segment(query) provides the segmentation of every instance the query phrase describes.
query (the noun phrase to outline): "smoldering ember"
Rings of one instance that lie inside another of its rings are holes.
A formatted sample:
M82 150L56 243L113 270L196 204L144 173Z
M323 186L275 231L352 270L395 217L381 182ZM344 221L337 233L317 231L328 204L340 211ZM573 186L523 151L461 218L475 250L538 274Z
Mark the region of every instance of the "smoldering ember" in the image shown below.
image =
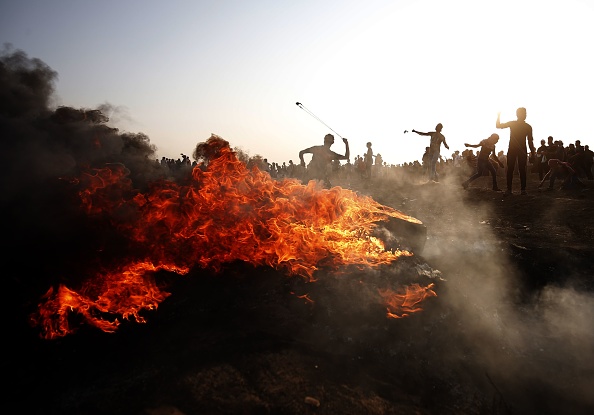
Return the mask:
M459 186L464 177L454 171L444 173L439 183L425 181L418 173L400 167L372 177L334 173L332 189L291 176L274 177L259 167L263 156L250 156L215 134L199 139L182 166L173 167L159 162L156 148L144 133L123 133L109 126L108 105L94 109L52 106L56 73L44 63L19 51L4 51L0 63L0 120L6 172L2 177L2 216L7 237L4 259L6 288L2 315L8 318L5 339L8 408L30 414L583 414L594 412L594 297L593 181L584 180L580 189L541 191L537 174L529 173L529 195L505 197L489 188L488 177L476 180L468 191Z

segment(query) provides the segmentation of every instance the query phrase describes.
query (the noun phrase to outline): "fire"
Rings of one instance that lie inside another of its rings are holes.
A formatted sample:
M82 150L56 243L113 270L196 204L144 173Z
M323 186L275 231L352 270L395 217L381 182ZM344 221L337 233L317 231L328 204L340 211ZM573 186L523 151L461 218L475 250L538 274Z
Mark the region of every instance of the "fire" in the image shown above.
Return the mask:
M33 324L41 326L44 338L56 338L76 331L68 316L76 313L84 322L107 332L115 331L123 318L143 323L142 310L155 310L168 295L151 277L156 271L165 270L183 275L196 266L220 271L225 264L240 260L255 266L269 266L314 282L314 273L321 267L336 269L342 266L376 267L414 254L407 251L387 250L381 240L370 235L379 222L395 218L417 223L421 221L376 202L371 198L340 187L322 189L314 180L303 186L297 179L273 180L270 175L256 168L250 169L238 159L225 140L213 135L206 143L209 157L205 164L196 166L187 185L166 181L155 182L145 193L133 189L128 170L122 164L113 164L100 169L88 169L72 183L78 184L82 208L88 215L108 218L112 226L129 241L134 253L123 263L90 276L79 290L75 291L62 285L56 290L50 288L32 319ZM390 295L384 293L384 299L394 308ZM405 300L402 309L412 312Z
M419 304L428 297L436 296L437 294L431 289L435 286L433 284L423 287L418 284L413 284L405 288L404 293L397 293L389 289L379 290L379 294L384 299L387 306L387 316L390 318L400 318L408 316L411 313L422 311L422 309Z
M187 269L165 266L156 267L149 263L130 264L126 269L105 273L102 277L89 280L78 293L60 284L56 293L51 287L44 296L46 302L41 304L38 315L34 319L36 323L42 326L46 338L54 338L63 336L73 331L68 320L69 312L76 311L83 321L106 332L114 332L121 322L116 317L112 322L107 318L98 317L98 313L109 315L120 315L125 319L131 319L142 324L146 320L140 315L140 311L154 309L170 294L159 289L154 281L150 276L150 272L164 269L182 274L188 273Z

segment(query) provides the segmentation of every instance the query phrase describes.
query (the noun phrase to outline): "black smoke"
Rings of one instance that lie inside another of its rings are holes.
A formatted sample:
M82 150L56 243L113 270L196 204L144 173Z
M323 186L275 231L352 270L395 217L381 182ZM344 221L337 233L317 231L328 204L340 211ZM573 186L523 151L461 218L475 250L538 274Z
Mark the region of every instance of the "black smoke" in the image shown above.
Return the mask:
M55 87L59 75L43 62L7 45L0 54L0 139L2 143L2 167L0 201L0 213L6 238L3 269L11 294L4 304L20 320L16 323L19 327L26 323L21 317L50 286L81 273L94 266L98 251L106 255L117 249L118 238L112 234L105 218L90 218L82 214L75 179L84 169L105 167L116 164L126 169L133 188L143 190L152 182L170 176L170 172L155 161L156 148L144 133L124 133L108 125L109 119L105 114L110 104L104 104L98 108L76 108L65 106L55 107Z

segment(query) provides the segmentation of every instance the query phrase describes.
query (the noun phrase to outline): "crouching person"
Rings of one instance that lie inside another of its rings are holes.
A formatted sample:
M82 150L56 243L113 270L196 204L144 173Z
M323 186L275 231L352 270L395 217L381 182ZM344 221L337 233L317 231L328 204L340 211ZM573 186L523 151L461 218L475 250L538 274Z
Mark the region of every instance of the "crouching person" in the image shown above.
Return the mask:
M548 162L549 170L540 183L539 188L543 185L546 180L549 179L549 185L547 190L553 190L556 179L563 179L563 183L559 189L571 189L584 185L578 178L576 170L572 167L570 163L564 162L558 159L549 159Z

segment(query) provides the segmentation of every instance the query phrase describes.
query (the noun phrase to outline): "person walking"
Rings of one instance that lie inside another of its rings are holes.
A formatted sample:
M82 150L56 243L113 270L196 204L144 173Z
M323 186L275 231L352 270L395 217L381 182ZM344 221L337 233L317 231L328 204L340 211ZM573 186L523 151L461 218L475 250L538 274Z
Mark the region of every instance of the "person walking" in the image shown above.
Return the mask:
M345 154L343 155L335 152L330 149L334 142L334 136L331 134L327 134L324 138L324 144L310 147L304 149L299 152L300 165L305 168L304 154L312 154L312 157L306 171L306 178L309 180L321 180L326 188L330 188L332 186L329 178L332 162L336 160L348 160L350 157L350 152L348 140L346 138L342 138L345 145Z
M501 113L497 113L496 128L501 129L510 128L510 138L507 156L507 160L506 181L507 187L505 195L512 195L512 186L514 171L517 162L520 179L521 194L526 196L527 170L527 142L530 149L531 157L535 157L535 148L533 142L533 133L532 126L525 121L527 116L526 108L521 107L516 110L517 120L502 123L500 120Z
M489 137L487 139L481 140L479 144L471 144L465 143L465 147L474 147L472 148L480 147L479 154L477 160L477 168L475 173L462 183L463 189L467 189L470 183L482 176L488 171L490 173L492 180L492 190L496 191L500 191L497 182L497 171L490 161L492 156L500 166L503 167L503 162L499 160L496 153L495 146L499 139L499 135L494 133Z
M442 142L444 147L449 150L449 147L446 141L445 136L441 132L444 126L440 123L438 123L435 128L435 131L429 132L419 132L414 129L411 131L422 136L430 136L430 152L429 179L435 182L439 182L439 177L437 173L437 163L440 158L440 150Z

